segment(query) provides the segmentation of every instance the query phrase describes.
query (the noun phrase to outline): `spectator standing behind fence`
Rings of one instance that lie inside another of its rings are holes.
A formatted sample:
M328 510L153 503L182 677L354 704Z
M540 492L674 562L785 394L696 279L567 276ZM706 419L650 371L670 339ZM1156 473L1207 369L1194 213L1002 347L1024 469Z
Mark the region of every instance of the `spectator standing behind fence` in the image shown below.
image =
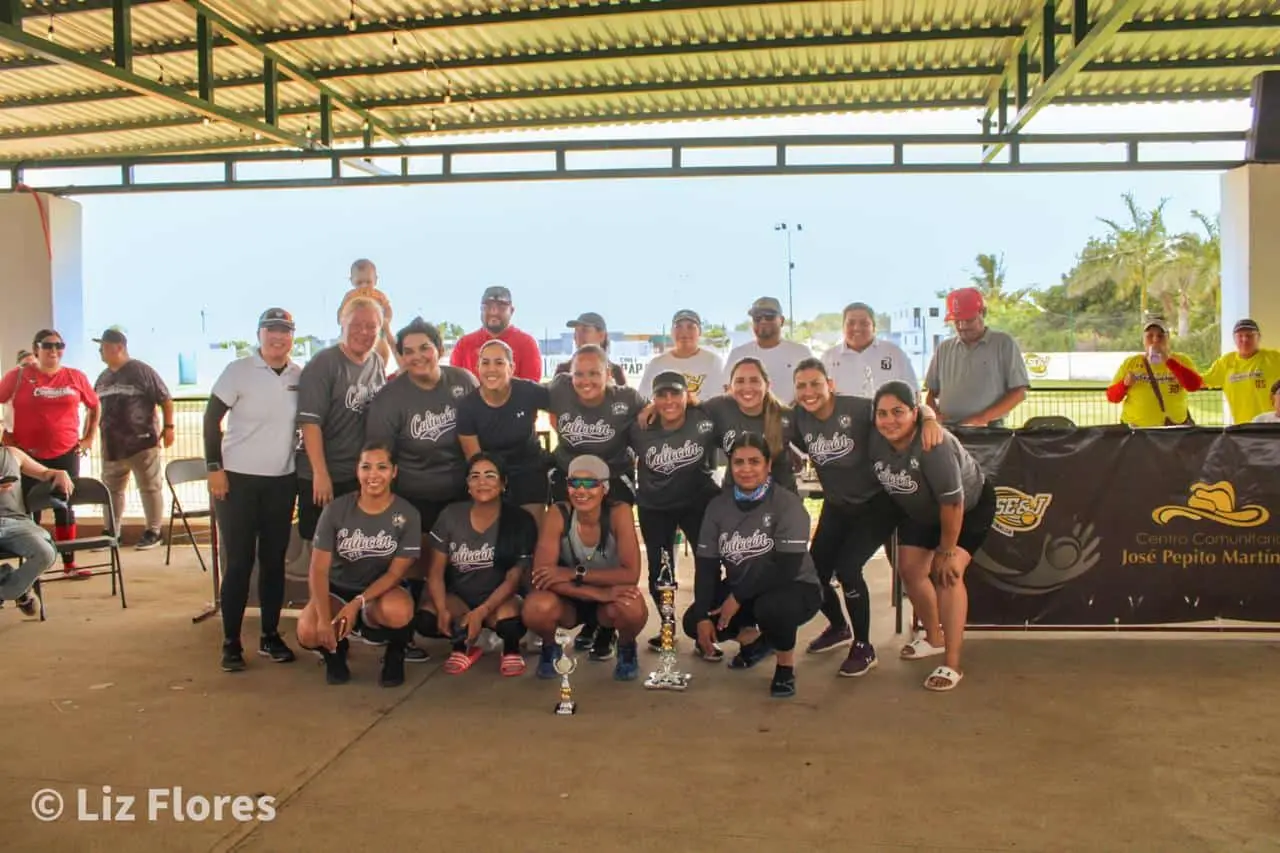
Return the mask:
M1261 413L1253 419L1252 423L1280 424L1280 380L1278 380L1270 387L1272 410Z
M106 368L95 381L94 389L101 402L102 479L111 494L115 516L113 530L121 532L126 487L131 473L142 500L146 527L136 546L139 551L153 548L162 543L161 529L164 511L162 456L160 447L171 448L175 437L174 405L168 388L157 372L147 364L129 356L127 336L114 328L94 339ZM157 424L156 409L163 411L163 425Z
M502 286L491 286L485 290L482 299L482 328L465 335L458 340L450 356L450 365L470 371L478 379L478 360L480 348L491 339L499 339L506 343L512 351L514 359L514 373L516 377L538 382L542 380L542 361L540 349L535 338L511 324L514 308L510 290Z
M1232 330L1237 351L1225 354L1215 360L1203 377L1205 387L1222 389L1230 410L1232 424L1250 423L1259 415L1270 411L1272 402L1270 389L1280 378L1280 351L1260 348L1261 332L1255 320L1245 318L1238 321Z
M1131 356L1122 363L1111 386L1106 391L1107 399L1113 403L1123 403L1121 418L1122 422L1136 428L1182 425L1191 425L1195 423L1189 414L1187 392L1198 390L1205 384L1187 355L1170 352L1168 329L1163 320L1150 317L1144 329L1145 352Z
M955 324L956 337L945 340L938 345L926 374L927 404L934 409L942 423L953 426L1003 426L1005 417L1023 400L1030 385L1029 376L1018 345L1010 335L985 326L986 307L982 293L977 288L962 288L947 294L945 321Z
M14 446L13 431L13 407L11 403L4 403L3 408L3 434L0 438L0 445L9 446ZM16 363L17 368L35 367L36 361L34 354L27 350L21 349L17 352Z
M745 357L755 358L765 366L768 375L781 378L774 392L782 404L789 405L794 401L794 389L791 380L796 365L813 354L808 347L796 341L784 339L782 333L787 319L782 314L780 302L774 297L763 297L756 300L749 309L754 340L732 349L725 363L726 375L720 384L727 387L729 383L728 373L738 361Z
M862 302L853 302L843 309L843 341L825 352L821 359L839 394L869 398L886 382L897 380L904 382L913 389L919 389L918 380L908 356L894 343L877 338L875 314L870 306Z
M609 338L606 322L600 314L593 312L585 312L576 319L567 322L566 326L574 330L573 335L575 352L586 345L597 345L608 354L609 350ZM610 361L609 368L610 376L614 384L624 387L627 383L625 373L619 365ZM572 370L572 358L557 364L554 375L570 374Z

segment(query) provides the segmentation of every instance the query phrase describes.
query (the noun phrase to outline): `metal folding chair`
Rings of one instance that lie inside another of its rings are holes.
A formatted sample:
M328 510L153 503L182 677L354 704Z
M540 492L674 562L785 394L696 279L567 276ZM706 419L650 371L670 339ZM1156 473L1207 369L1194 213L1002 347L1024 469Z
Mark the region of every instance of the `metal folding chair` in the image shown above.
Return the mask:
M72 479L74 490L69 499L54 494L50 488L34 488L26 499L26 507L31 513L51 509L61 504L72 507L96 507L104 520L116 518L111 496L105 484L95 478L80 477ZM108 562L78 566L90 570L90 576L110 574L112 582L112 596L119 594L122 607L127 609L118 536L108 532L105 525L102 534L55 542L55 548L60 553L96 552L106 548L109 556ZM68 576L56 564L41 576L45 583L59 581L84 579L83 575Z
M1060 415L1033 416L1023 424L1022 429L1026 430L1049 429L1075 429L1076 425L1071 419Z
M210 527L213 527L212 513L210 507L190 509L183 506L179 494L179 487L185 484L196 482L204 483L207 477L205 460L198 458L185 458L169 462L165 469L165 478L171 494L171 506L165 558L165 566L170 565L172 547L174 536L175 521L180 519L184 532L177 534L184 537L191 544L203 571L208 571L195 534L189 524L189 518L210 518Z

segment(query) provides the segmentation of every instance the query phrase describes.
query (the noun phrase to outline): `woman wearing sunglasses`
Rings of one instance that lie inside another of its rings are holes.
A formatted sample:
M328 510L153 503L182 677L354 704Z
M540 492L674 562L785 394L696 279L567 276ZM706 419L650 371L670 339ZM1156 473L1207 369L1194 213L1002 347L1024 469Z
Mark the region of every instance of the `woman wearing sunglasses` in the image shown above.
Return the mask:
M521 600L518 591L524 570L530 566L538 535L537 525L527 511L502 497L509 484L497 457L485 452L472 456L466 481L471 500L452 504L442 511L430 534L431 552L426 593L415 622L419 634L453 641L453 651L444 664L444 672L457 675L469 670L483 654L476 642L482 629L488 626L504 643L499 669L503 676L521 676L527 667L518 646L526 630L520 619Z
M763 436L770 447L771 461L770 476L776 486L796 491L796 480L787 443L791 426L792 410L780 402L773 392L770 376L761 360L751 355L738 360L729 369L726 394L714 397L699 404L715 421L715 438L726 454L738 435L748 431ZM725 478L725 488L731 488L731 478Z
M36 366L13 368L0 379L0 404L11 403L13 410L13 443L46 468L65 471L73 479L80 475L80 458L91 449L98 427L101 412L98 398L89 380L81 371L62 365L66 343L56 330L44 329L36 333L33 342L36 359ZM77 539L76 520L71 506L55 507L55 541ZM66 552L62 556L65 574L86 578L92 572L76 569L74 553ZM24 475L22 481L24 495L38 482ZM88 412L81 430L80 411L82 405ZM42 513L33 513L34 520L39 525Z
M798 628L815 615L821 603L818 575L808 549L810 519L799 496L772 483L769 475L771 450L762 436L748 431L736 437L730 450L731 492L721 492L708 506L697 548L694 602L682 617L685 634L697 641L701 658L717 661L722 655L717 640L736 640L740 650L728 665L734 669L751 668L775 651L778 660L769 691L776 698L795 696L794 651Z
M640 576L640 553L630 504L610 501L610 466L597 456L574 457L567 465L569 502L556 504L544 519L534 557L531 580L533 589L525 601L522 617L527 628L544 640L536 673L539 678L558 678L554 665L562 653L554 638L557 628L569 629L592 623L617 632L619 638L614 678L625 681L634 680L639 674L636 639L649 617L643 597L637 586Z

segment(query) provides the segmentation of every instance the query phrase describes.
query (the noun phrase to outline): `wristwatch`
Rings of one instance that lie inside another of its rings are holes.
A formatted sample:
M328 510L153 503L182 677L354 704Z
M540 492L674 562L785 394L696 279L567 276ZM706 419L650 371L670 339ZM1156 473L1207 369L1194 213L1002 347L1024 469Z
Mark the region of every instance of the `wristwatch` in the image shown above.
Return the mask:
M206 471L209 473L213 473L223 471L221 463L211 462L206 463Z
M575 569L575 574L573 580L573 584L576 586L581 586L585 583L586 567L580 564Z

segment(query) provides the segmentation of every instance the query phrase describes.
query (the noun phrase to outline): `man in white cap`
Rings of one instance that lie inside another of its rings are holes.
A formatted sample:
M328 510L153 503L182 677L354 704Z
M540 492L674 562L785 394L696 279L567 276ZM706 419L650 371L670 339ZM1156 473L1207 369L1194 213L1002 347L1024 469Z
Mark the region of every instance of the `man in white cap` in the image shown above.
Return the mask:
M734 348L729 354L725 367L726 377L736 363L744 357L753 357L760 360L768 373L772 392L783 403L789 405L794 401L794 367L801 361L812 356L810 349L801 343L783 338L782 334L786 321L782 313L780 302L774 297L761 297L754 302L748 312L752 322L753 341Z

